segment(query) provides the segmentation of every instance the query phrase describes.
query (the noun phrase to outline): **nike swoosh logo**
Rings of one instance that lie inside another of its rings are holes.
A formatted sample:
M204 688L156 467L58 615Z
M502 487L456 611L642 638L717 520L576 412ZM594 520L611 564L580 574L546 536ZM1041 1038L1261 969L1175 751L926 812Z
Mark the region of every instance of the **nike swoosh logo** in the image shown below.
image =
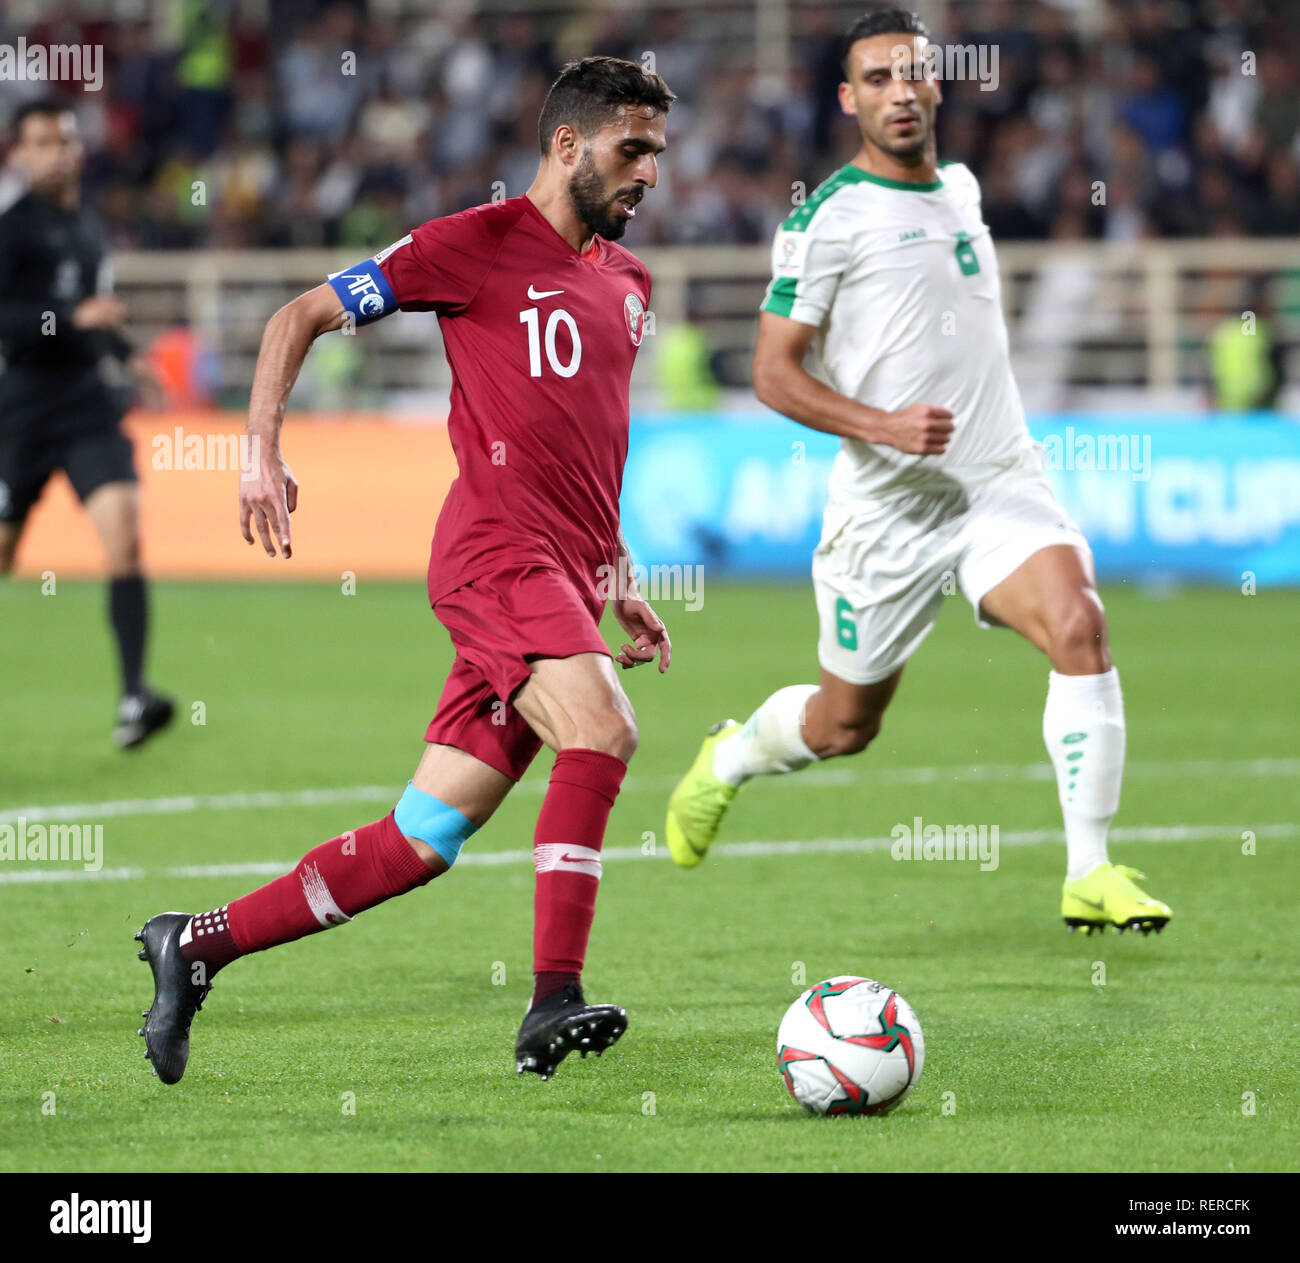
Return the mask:
M566 291L560 289L552 291L536 291L531 283L526 294L530 300L536 300L562 294Z
M1104 898L1099 903L1076 895L1072 896L1080 902L1099 911L1104 911L1105 905Z
M593 862L593 857L585 856L574 857L566 853L560 857L560 862L577 864Z

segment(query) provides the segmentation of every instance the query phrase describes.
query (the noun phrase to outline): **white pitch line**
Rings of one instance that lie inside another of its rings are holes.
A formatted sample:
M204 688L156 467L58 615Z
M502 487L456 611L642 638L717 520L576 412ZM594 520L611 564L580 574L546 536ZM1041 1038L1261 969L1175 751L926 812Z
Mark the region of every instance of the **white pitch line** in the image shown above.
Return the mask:
M0 884L42 884L95 881L127 881L148 878L203 878L245 876L275 876L294 870L297 859L212 865L189 865L155 869L124 867L86 871L78 868L18 870L0 873ZM832 838L718 843L712 849L711 854L735 857L838 853L871 853L889 850L894 843L892 836L861 838ZM1110 831L1111 842L1155 842L1168 843L1213 840L1241 842L1241 825L1180 825L1118 828ZM531 849L462 853L456 867L493 867L534 864ZM1063 844L1064 834L1055 829L999 832L998 846L1025 846L1049 843ZM1284 823L1251 826L1256 839L1285 839L1300 836L1300 824ZM603 848L603 860L667 859L666 851L648 855L640 846Z
M402 787L365 785L339 788L187 795L65 804L43 804L0 809L0 825L22 818L31 823L98 821L113 817L180 814L214 811L329 805L357 802L387 802L395 805ZM1026 765L966 765L907 767L857 770L849 767L805 769L796 776L763 777L765 783L788 788L828 787L1010 781L1045 782L1055 779L1053 766L1045 762ZM1247 760L1131 763L1125 767L1126 780L1231 775L1253 778L1300 776L1300 759L1251 759ZM678 776L643 777L631 776L624 781L623 792L661 792L675 787ZM539 794L546 792L547 781L539 780L520 785L514 793Z
M0 823L12 822L20 817L31 823L85 820L137 815L186 814L207 811L325 805L366 801L397 801L393 786L356 786L333 789L251 792L205 795L187 795L11 808L0 810Z

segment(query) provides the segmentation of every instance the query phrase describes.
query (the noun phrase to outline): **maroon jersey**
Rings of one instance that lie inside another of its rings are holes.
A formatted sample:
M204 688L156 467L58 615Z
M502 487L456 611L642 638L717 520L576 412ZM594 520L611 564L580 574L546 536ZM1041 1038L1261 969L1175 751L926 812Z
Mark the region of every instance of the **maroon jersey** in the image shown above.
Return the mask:
M437 311L453 376L448 432L460 467L437 521L429 569L430 601L505 565L532 562L559 568L589 593L615 559L621 483L627 448L630 374L644 331L652 281L646 266L628 251L599 237L581 254L561 237L525 195L430 221L359 267L330 281L361 322L389 314L392 308Z

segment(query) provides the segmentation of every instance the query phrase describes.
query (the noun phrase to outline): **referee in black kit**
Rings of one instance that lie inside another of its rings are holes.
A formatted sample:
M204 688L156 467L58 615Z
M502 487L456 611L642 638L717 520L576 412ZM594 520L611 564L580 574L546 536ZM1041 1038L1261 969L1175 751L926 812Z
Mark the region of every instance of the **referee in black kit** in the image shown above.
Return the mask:
M113 294L97 221L80 203L80 178L84 155L73 113L58 101L32 101L21 106L14 115L12 157L28 182L28 191L0 214L0 495L0 574L9 573L27 515L55 470L63 469L98 533L106 554L109 589L109 614L120 657L123 690L113 740L122 748L136 747L172 720L174 701L149 689L143 674L147 629L147 592L140 561L138 488L131 444L119 426L129 404L129 391L111 384L102 361L111 356L139 377L144 372L121 332L127 309Z

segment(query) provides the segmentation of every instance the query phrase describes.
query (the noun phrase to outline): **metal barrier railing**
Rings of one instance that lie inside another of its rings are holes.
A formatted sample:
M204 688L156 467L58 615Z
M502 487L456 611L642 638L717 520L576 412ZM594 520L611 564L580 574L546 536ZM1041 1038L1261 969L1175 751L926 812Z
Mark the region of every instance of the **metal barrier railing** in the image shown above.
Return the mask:
M1009 243L998 247L1005 311L1017 375L1024 385L1123 386L1168 391L1204 380L1206 337L1224 319L1241 319L1262 296L1268 310L1254 313L1288 349L1290 381L1300 377L1300 241L1289 239L1210 239L1124 243ZM132 330L142 341L185 321L218 356L222 386L227 395L248 389L265 320L279 305L355 260L356 251L303 250L299 251L133 252L115 256L117 287L132 312ZM770 273L767 248L694 246L640 251L654 277L652 330L660 332L690 318L704 330L731 385L746 385L757 311ZM365 391L444 390L450 382L435 316L410 314L366 329L345 353L355 362L334 367ZM653 355L641 355L634 382L648 386L654 374Z

